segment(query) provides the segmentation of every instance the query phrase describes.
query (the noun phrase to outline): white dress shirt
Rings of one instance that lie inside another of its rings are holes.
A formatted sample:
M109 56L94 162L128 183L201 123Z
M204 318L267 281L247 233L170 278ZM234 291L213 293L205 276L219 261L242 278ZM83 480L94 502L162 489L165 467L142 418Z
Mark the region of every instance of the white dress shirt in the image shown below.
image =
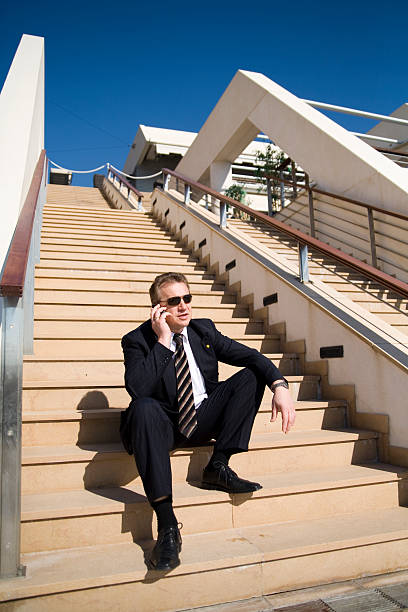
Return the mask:
M189 341L186 328L184 328L181 333L183 339L183 343L189 366L192 383L193 392L195 408L198 409L203 400L209 396L206 391L204 379L193 354ZM174 353L176 350L176 345L174 341L174 333L172 332L170 348Z

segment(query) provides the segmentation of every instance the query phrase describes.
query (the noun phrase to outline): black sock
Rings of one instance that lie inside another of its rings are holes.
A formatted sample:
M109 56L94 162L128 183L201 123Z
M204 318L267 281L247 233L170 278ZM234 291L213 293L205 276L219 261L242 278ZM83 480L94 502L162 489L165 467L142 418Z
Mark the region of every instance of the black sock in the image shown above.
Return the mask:
M233 453L227 450L217 451L214 450L213 454L209 462L208 467L213 467L215 461L216 462L220 462L226 465L228 465L229 460L231 455Z
M151 502L151 505L156 514L158 523L158 531L165 529L172 526L177 526L177 520L173 510L172 500L172 496L169 496L159 501Z

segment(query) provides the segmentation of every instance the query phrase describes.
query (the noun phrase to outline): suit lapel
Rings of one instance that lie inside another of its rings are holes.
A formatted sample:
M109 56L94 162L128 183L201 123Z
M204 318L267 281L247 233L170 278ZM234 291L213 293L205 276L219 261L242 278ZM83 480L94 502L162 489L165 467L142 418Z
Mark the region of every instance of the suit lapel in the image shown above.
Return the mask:
M206 369L206 365L205 361L206 357L205 351L203 349L203 340L192 327L188 326L187 331L189 341L194 357L200 370L204 377Z

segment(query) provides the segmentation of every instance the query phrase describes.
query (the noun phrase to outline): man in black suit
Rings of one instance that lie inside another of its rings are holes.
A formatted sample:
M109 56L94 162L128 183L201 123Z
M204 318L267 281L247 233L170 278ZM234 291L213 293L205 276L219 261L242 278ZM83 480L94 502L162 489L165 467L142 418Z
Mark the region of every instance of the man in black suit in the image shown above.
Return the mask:
M276 420L278 411L282 413L282 432L287 433L295 421L295 410L286 381L272 362L260 353L221 334L210 319L192 319L191 297L187 277L178 273L165 273L156 278L150 289L152 306L150 319L122 338L125 367L125 385L133 400L121 419L121 437L128 454L133 454L147 497L157 516L158 524L158 538L151 557L151 566L159 570L170 570L178 565L181 539L172 503L172 482L169 450L215 439L213 455L204 470L201 484L203 488L222 490L232 494L253 492L261 488L261 484L240 478L227 464L232 454L247 451L254 419L261 403L266 384L273 390L272 421ZM225 381L218 382L218 361L245 368Z

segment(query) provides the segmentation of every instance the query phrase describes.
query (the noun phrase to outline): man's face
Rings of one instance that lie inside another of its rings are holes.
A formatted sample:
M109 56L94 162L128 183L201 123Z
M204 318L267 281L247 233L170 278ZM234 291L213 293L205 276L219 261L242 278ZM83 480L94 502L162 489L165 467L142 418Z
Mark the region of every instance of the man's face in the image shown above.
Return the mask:
M185 283L179 282L170 282L161 286L158 291L161 306L166 306L166 310L171 314L167 316L166 320L172 332L177 333L181 332L183 328L187 327L192 317L192 312L191 303L187 304L182 299L177 306L169 306L167 302L168 299L174 297L182 297L189 294L189 290Z

